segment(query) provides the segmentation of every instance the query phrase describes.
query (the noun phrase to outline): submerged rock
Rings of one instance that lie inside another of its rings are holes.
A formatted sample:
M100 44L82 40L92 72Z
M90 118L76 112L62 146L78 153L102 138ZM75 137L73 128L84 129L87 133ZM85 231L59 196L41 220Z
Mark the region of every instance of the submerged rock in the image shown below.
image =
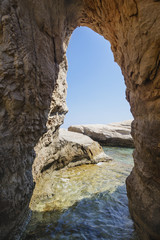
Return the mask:
M98 124L78 125L74 125L69 127L68 130L72 132L82 133L83 134L88 136L94 140L97 141L103 145L110 146L130 147L134 147L133 138L132 140L131 131L131 120L127 120L129 121L124 121L119 123L105 124Z
M67 239L67 235L71 239L75 239L75 231L76 233L76 239L84 239L83 236L87 239L108 239L108 230L111 234L108 240L113 240L117 239L121 240L127 239L138 240L134 236L134 228L128 212L128 203L126 193L125 184L126 174L129 174L133 166L132 155L132 150L130 149L118 148L109 152L114 158L115 161L105 162L101 162L97 164L79 166L72 168L62 169L58 171L49 172L49 174L45 174L44 178L37 182L34 191L30 205L32 212L32 218L26 232L27 237L23 239L49 239L52 233L52 239ZM100 233L97 238L97 228L100 228ZM124 163L119 159L124 158ZM108 152L108 147L104 151ZM85 220L86 225L82 225ZM104 210L106 214L102 214ZM120 215L121 217L121 221L119 221ZM92 223L94 227L90 227Z
M94 141L89 137L82 134L78 133L71 132L65 129L60 129L59 132L59 136L57 141L52 142L48 145L44 145L42 149L41 149L37 152L37 156L34 162L33 167L33 172L34 180L37 181L37 178L41 177L43 173L44 172L49 169L51 171L60 169L66 167L72 167L84 164L95 164L95 163L107 161L112 160L112 158L106 155L101 147L98 142Z

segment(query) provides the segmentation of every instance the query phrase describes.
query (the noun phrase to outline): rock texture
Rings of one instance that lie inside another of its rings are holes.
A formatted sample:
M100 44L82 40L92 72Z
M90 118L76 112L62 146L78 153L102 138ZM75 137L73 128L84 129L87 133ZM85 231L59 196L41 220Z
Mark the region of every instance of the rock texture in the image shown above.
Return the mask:
M134 120L132 124L132 134L135 146L134 160L136 165L127 181L127 187L130 210L142 240L160 239L160 139L160 113L159 109L160 101L160 0L79 0L75 1L71 0L33 0L0 0L0 130L0 222L0 235L2 239L9 239L14 238L15 234L14 230L24 222L33 187L31 168L35 156L34 147L43 146L43 134L48 134L48 138L56 138L58 128L61 124L66 111L64 105L65 91L65 76L67 69L65 53L71 33L78 26L87 26L103 36L110 41L115 60L120 66L125 79L126 87L126 97L130 104ZM62 84L64 88L64 93L58 88Z
M57 130L62 123L67 110L65 102L66 92L66 78L67 64L65 54L68 41L73 29L77 26L79 17L81 13L80 0L73 4L72 1L57 0L53 1L49 0L45 1L41 0L32 1L28 0L0 0L0 207L0 233L1 239L16 239L17 234L23 229L23 225L28 217L29 205L30 200L34 187L32 173L32 167L33 161L36 155L35 152L39 145L43 146L46 134L49 140L58 136Z
M100 144L108 146L113 146L128 147L132 147L134 146L133 141L131 134L131 121L128 120L123 122L110 124L99 124L79 125L74 125L69 127L68 129L69 131L81 133L88 136L94 140L99 142Z
M40 177L42 178L46 171L51 171L58 170L67 166L68 167L72 167L84 164L95 164L95 163L107 161L112 160L112 158L106 155L103 150L101 146L90 138L79 133L76 133L70 132L65 129L60 129L59 132L59 136L57 140L56 138L56 142L51 143L42 148L37 152L37 156L34 162L33 167L33 175L35 182Z
M69 162L68 167L71 167L84 164L95 164L99 162L103 162L112 160L112 158L106 155L103 150L101 146L95 141L88 137L83 135L84 134L70 132L64 129L60 129L59 133L59 137L61 144L65 145L66 151L62 146L61 150L65 153L64 156L61 152L60 156L68 162Z

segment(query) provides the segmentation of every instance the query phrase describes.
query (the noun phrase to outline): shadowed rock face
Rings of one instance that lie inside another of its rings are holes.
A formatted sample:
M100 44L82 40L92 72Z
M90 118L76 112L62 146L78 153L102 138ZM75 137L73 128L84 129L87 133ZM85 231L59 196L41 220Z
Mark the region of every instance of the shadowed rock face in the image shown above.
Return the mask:
M67 44L71 33L77 25L77 20L79 17L77 10L80 11L79 0L73 6L71 1L63 1L59 0L55 1L45 1L41 0L36 1L22 0L18 1L0 0L0 131L0 207L0 234L1 238L12 239L17 233L12 231L22 224L27 216L28 207L34 186L32 176L32 164L35 157L35 153L34 148L41 136L40 146L43 146L43 139L47 134L48 140L50 137L56 138L56 131L62 123L67 110L65 102L66 90L66 79L67 64L65 54Z
M150 0L79 0L75 1L71 0L32 0L0 0L0 122L0 178L1 182L0 189L0 231L1 239L12 239L17 233L13 231L20 226L24 221L33 189L33 183L31 169L36 150L44 146L46 137L50 143L50 138L56 139L57 130L62 123L67 109L65 104L66 88L65 78L67 69L65 53L70 36L73 30L80 25L89 27L103 36L110 41L115 60L121 67L127 88L126 97L130 104L134 120L132 124L132 134L135 146L134 158L135 166L130 176L127 180L127 187L131 214L142 239L160 239L160 130L160 80L160 1Z

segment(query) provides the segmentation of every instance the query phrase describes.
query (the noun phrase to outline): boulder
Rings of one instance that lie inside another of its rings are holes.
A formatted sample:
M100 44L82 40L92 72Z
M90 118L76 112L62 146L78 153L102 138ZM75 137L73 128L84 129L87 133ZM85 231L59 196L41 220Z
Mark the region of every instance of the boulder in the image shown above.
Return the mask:
M112 146L129 147L134 147L133 138L132 140L131 131L131 120L127 120L129 121L118 122L120 123L104 124L98 124L78 125L74 125L69 127L68 130L72 132L82 133L83 134L88 136L94 140L99 142L100 144L108 146Z
M33 176L35 181L44 174L46 170L52 171L60 169L66 167L72 167L84 164L95 164L95 163L107 161L112 160L112 158L108 156L104 153L103 149L99 144L98 142L92 140L91 138L80 133L77 133L71 132L65 129L60 129L59 132L59 136L57 142L52 142L48 145L44 145L42 149L37 152L37 156L34 162L33 167Z
M62 153L62 158L65 158L67 162L69 161L68 167L71 167L84 164L95 164L95 163L107 161L112 160L112 158L106 155L101 147L98 142L94 141L89 137L79 133L76 133L70 132L65 129L60 129L59 135L61 144L66 147L65 148L65 152L63 148L62 150L64 154L64 156Z

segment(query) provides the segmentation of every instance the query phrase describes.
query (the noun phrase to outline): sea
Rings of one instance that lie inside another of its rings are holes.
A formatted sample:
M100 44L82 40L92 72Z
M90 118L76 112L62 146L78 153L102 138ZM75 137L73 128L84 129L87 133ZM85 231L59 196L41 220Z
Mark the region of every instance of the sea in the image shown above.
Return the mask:
M46 175L43 180L38 182L34 192L30 206L32 213L31 220L22 239L27 240L110 240L138 240L134 227L134 224L130 216L125 182L133 167L133 156L132 158L133 149L128 148L108 147L103 147L105 153L113 158L113 161L105 162L101 162L97 164L84 165L71 168L62 169Z

